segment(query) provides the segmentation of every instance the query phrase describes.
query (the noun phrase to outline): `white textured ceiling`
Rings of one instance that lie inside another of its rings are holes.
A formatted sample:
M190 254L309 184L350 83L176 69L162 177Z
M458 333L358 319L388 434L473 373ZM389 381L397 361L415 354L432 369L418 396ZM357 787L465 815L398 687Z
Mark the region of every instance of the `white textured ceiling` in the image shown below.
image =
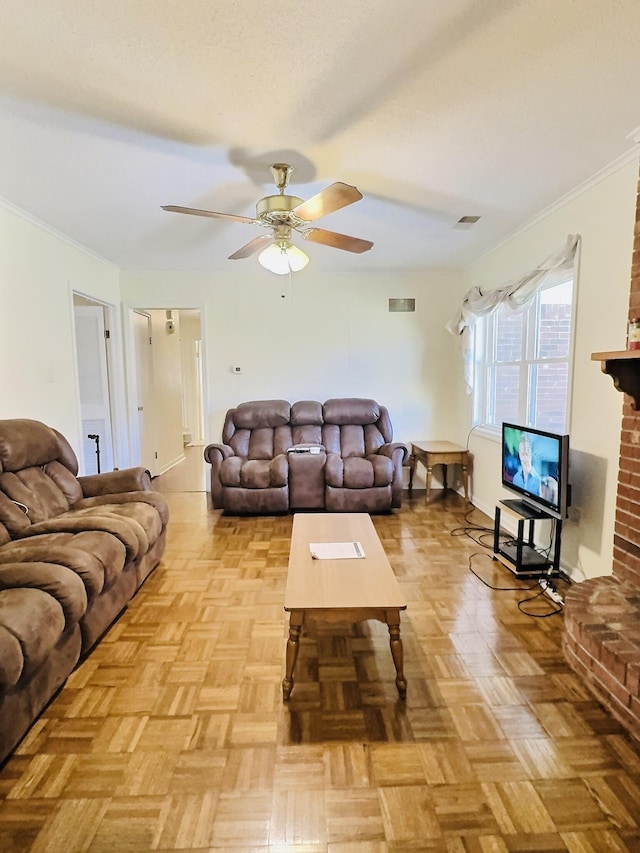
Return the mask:
M375 241L372 251L361 255L304 243L315 267L324 270L408 269L462 263L472 258L634 147L630 135L640 124L640 1L632 0L344 0L76 0L4 0L0 5L0 196L125 269L224 270L257 263L255 258L229 262L227 256L263 231L256 226L162 212L160 205L173 204L253 216L257 199L275 191L268 165L279 160L294 165L290 192L306 199L336 179L357 185L365 199L317 222L318 226ZM482 216L470 231L453 227L464 214Z

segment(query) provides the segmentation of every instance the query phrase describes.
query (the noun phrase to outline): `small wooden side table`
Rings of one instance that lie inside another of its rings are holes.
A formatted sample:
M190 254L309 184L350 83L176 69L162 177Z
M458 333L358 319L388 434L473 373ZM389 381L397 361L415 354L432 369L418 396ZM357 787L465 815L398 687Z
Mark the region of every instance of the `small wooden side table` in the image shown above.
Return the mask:
M433 467L439 464L443 465L443 490L447 491L447 464L457 464L461 466L465 500L469 501L468 490L468 450L449 441L421 441L411 443L411 449L409 479L408 489L411 493L413 485L413 476L417 462L421 462L426 467L426 503L429 503Z

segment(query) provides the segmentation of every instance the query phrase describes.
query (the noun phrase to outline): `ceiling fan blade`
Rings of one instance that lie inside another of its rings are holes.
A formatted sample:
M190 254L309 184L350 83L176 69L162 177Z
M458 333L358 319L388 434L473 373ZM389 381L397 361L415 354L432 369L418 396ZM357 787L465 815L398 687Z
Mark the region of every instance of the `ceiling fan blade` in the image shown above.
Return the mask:
M264 234L255 238L228 257L231 259L242 259L250 256L273 242L273 235L269 234Z
M235 215L185 207L172 205L168 205L164 206L161 206L164 211L201 216L206 217L220 218L252 224L256 224L256 220L253 218Z
M373 242L359 238L346 235L322 229L314 228L310 228L301 232L306 240L317 243L355 253L362 253L371 249L373 245Z
M316 195L294 208L291 212L299 218L306 221L313 221L319 218L362 199L362 195L356 187L340 182L335 182Z

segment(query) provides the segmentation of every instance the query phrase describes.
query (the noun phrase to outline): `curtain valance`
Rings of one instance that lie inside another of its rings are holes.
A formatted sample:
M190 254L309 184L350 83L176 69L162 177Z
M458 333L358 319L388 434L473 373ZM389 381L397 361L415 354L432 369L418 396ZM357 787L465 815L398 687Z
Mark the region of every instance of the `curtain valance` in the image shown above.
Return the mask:
M515 311L524 307L546 283L553 272L571 269L574 265L575 258L580 238L576 235L569 235L565 246L560 250L546 259L533 270L522 277L499 288L484 293L479 286L474 286L466 293L459 311L446 327L452 334L461 334L465 328L474 324L478 318L491 314L503 303Z
M537 292L552 282L558 272L573 269L580 240L579 235L569 235L564 247L547 258L535 268L522 277L503 286L485 293L479 286L474 286L466 293L459 310L446 326L449 333L462 335L462 342L466 391L469 395L472 390L473 368L472 336L469 332L477 320L496 311L501 305L505 305L514 312L523 309L533 298Z

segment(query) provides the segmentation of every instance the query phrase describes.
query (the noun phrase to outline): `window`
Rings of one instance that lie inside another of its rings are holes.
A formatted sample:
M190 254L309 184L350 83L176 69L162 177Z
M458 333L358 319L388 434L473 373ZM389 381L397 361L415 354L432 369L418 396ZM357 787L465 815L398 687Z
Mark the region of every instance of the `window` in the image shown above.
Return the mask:
M478 320L475 329L475 372L474 420L476 424L499 427L503 421L520 423L555 432L566 432L568 425L568 413L574 282L572 278L540 290L524 310L515 313L502 304L495 312Z

